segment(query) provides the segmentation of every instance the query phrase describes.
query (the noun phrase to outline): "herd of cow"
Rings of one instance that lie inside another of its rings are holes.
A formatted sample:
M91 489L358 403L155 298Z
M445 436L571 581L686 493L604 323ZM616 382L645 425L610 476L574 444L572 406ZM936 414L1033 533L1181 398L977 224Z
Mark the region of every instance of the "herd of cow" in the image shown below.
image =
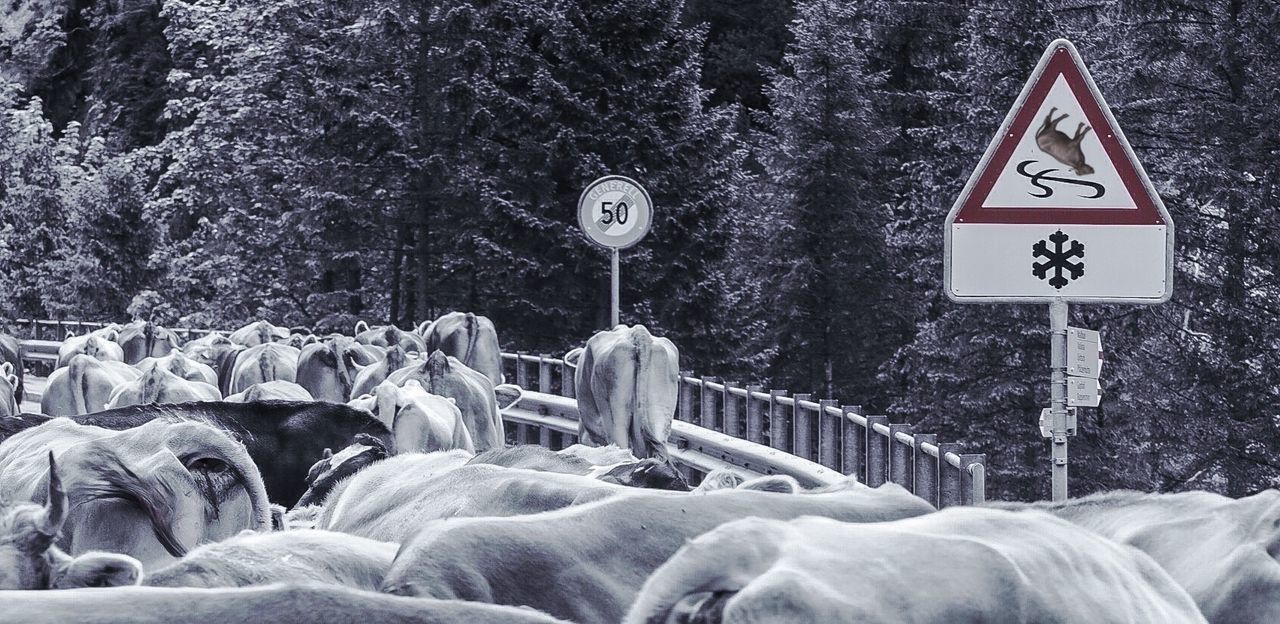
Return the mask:
M1170 494L1108 492L1057 504L1000 503L940 510L893 484L871 489L853 481L807 490L785 475L754 478L715 470L693 488L672 465L666 446L679 388L676 346L638 326L600 332L570 354L581 421L579 443L559 451L510 443L500 412L522 400L523 389L504 383L497 334L485 317L453 313L409 331L358 324L353 336L300 334L264 322L182 343L174 332L142 321L66 338L40 399L41 414L21 414L24 368L17 342L0 335L0 600L0 622L524 622L633 623L880 622L1280 622L1280 491L1270 490L1237 500L1201 491Z

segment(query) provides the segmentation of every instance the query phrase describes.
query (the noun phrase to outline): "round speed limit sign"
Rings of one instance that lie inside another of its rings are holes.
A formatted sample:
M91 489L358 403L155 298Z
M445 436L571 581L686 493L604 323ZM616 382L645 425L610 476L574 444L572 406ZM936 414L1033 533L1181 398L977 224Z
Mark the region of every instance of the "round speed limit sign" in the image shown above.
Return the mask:
M594 180L583 192L578 203L578 219L585 236L593 242L604 247L619 249L635 245L646 235L652 224L652 203L647 191L635 181L623 176L611 175Z

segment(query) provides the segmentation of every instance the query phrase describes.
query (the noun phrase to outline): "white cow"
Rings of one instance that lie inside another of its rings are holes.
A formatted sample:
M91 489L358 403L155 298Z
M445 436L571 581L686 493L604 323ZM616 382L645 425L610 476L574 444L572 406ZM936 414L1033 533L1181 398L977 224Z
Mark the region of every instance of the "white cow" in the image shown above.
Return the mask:
M300 353L299 349L279 343L266 343L248 348L237 355L231 375L227 394L235 394L243 391L254 384L275 380L284 380L296 383L297 364Z
M1153 494L1130 491L1105 492L1060 503L991 503L995 508L1043 510L1120 543L1133 546L1147 553L1190 593L1210 622L1256 624L1280 622L1280 491L1272 489L1239 500L1208 492Z
M186 380L202 382L214 386L218 386L218 377L212 366L208 365L185 354L180 350L173 350L167 355L160 357L147 357L134 364L135 368L144 373L154 367L160 367Z
M121 361L103 361L86 354L77 354L72 357L68 366L56 370L49 376L44 394L41 399L41 412L51 416L74 416L102 411L109 402L116 387L138 379L142 373Z
M124 353L120 345L115 342L119 334L118 327L113 326L97 330L81 336L77 336L72 332L68 332L58 351L57 367L63 367L69 365L71 359L78 354L88 355L100 360L124 362Z
M254 384L241 392L225 397L224 401L238 403L272 400L289 401L315 401L307 390L300 385L292 382L281 380L274 380L266 382Z
M283 582L317 582L373 591L377 590L398 549L398 544L371 540L347 534L318 530L286 530L266 533L247 531L223 541L201 546L170 565L146 575L144 585L163 587L238 587Z
M120 384L115 389L105 408L110 409L134 405L182 403L192 401L213 401L220 400L222 396L217 387L202 381L189 381L159 366L151 366L140 378Z
M1150 557L1044 513L1018 514L988 509L952 508L941 512L886 523L854 524L814 517L789 520L749 518L727 523L685 545L648 579L624 621L628 624L711 621L734 624L753 622L910 622L921 623L981 622L1091 624L1149 622L1197 624L1205 621L1190 598Z
M475 446L455 399L438 396L427 392L416 379L409 379L401 387L387 380L374 389L373 394L361 397L348 403L351 407L369 412L382 422L393 432L394 453L415 452L428 452L459 449L474 453Z
M667 338L653 337L642 324L631 327L620 325L611 330L596 333L582 350L566 354L566 362L576 360L575 387L580 416L579 438L583 443L594 445L614 444L629 449L638 457L667 457L666 444L677 405L679 386L679 356L675 345Z
M430 323L424 323L416 330L425 342L425 351L441 350L446 354L454 357L469 367L488 376L494 385L503 384L501 353L495 326L489 318L471 313L451 312Z

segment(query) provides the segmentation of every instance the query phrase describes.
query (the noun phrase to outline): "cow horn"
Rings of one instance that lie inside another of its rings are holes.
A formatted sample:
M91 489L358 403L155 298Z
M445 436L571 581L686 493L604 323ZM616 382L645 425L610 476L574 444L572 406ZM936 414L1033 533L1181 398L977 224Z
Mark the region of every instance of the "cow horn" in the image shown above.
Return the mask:
M43 510L36 523L36 530L43 535L51 539L57 536L61 529L66 516L67 502L67 497L57 472L57 467L53 452L49 450L49 473L47 498Z

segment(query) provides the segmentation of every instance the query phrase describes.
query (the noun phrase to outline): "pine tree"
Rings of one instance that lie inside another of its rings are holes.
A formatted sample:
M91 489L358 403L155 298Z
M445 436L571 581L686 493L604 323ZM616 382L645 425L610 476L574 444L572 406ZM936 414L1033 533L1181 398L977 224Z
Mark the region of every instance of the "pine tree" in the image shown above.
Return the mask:
M892 275L885 261L885 194L879 182L884 173L879 155L890 139L876 96L885 76L866 72L866 59L855 36L863 24L855 8L844 1L816 0L799 3L783 71L773 72L768 90L775 138L764 159L769 177L778 188L778 209L785 224L770 243L767 272L772 274L770 307L777 313L774 328L778 351L770 370L773 382L855 401L869 399L868 388L887 344L895 346L904 325L895 322L888 283Z

